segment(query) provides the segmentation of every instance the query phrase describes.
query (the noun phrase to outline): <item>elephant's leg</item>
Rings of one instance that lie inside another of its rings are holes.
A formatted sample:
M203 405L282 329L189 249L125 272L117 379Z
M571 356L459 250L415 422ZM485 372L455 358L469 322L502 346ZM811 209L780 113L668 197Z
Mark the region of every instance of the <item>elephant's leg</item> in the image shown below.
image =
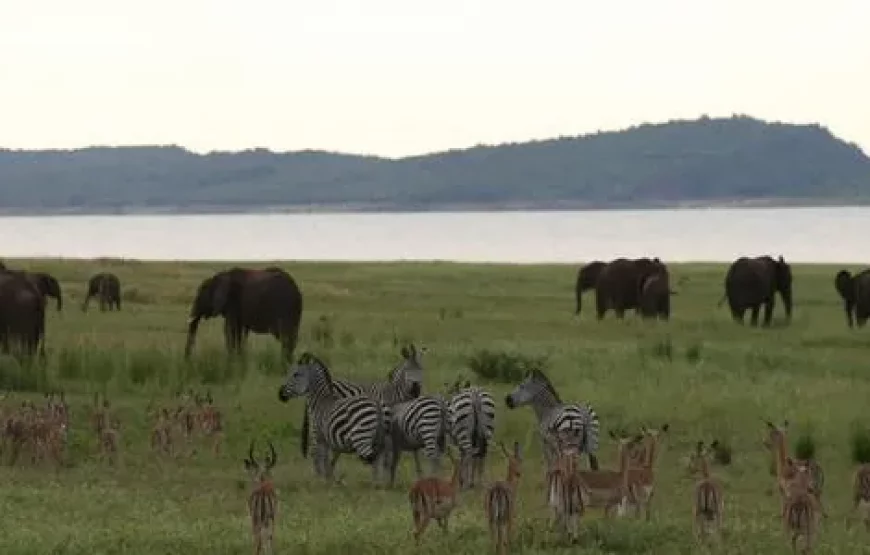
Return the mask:
M625 312L625 308L621 306L614 308L615 316L616 318L621 320L624 319Z
M768 302L764 303L764 314L763 325L768 328L771 325L772 317L775 306L775 298L773 294Z
M760 309L760 304L756 304L751 307L751 311L750 322L751 326L755 327L758 325L758 321Z
M607 303L605 298L603 294L596 293L596 314L598 320L602 320L604 317L607 310Z

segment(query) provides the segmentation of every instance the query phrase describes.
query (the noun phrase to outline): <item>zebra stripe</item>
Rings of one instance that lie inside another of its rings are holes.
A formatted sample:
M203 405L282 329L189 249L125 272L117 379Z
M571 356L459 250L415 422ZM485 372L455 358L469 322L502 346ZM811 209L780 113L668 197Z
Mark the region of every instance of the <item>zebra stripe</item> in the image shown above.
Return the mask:
M381 402L384 407L385 415L384 427L388 430L392 419L390 408L394 404L410 400L420 395L423 376L422 356L426 351L425 346L418 349L412 344L401 348L402 361L388 373L388 382L377 382L361 384L342 379L333 379L333 390L338 398L364 395ZM301 429L300 446L303 457L307 457L308 452L309 436L311 429L309 422L309 406L306 400Z
M285 402L291 398L303 395L308 395L311 418L315 434L315 447L319 450L314 460L316 473L322 466L324 475L331 479L338 454L356 452L363 461L371 465L383 451L384 445L383 408L379 402L366 396L337 397L329 371L324 363L309 353L302 354L279 391L279 399ZM331 461L326 459L331 453L333 457Z
M390 475L390 485L394 484L396 472L402 451L412 451L418 478L423 475L418 454L421 449L430 463L431 475L439 474L441 456L446 450L446 438L448 431L447 405L440 396L424 396L392 406L392 417L390 429L390 436L392 447L391 456L388 464Z
M537 417L540 436L544 446L544 452L548 467L556 458L555 448L557 436L575 438L578 445L573 445L577 451L588 455L591 469L598 470L598 464L595 455L599 446L600 423L598 415L590 404L563 404L551 382L540 370L532 370L513 392L506 396L505 402L508 408L512 409L525 405L531 405Z
M447 391L452 394L448 401L448 426L450 438L460 451L461 459L472 466L462 469L462 486L474 486L477 478L481 478L489 444L494 436L495 422L495 403L490 393L479 387L473 386L467 381L461 390L458 383Z

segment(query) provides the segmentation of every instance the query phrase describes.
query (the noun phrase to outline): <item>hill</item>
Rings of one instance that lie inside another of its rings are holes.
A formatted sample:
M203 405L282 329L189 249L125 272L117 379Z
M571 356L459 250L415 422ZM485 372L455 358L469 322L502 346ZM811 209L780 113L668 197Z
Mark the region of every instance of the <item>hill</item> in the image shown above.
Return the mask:
M770 123L744 116L640 125L626 130L529 142L476 147L397 159L316 151L277 153L262 149L197 154L175 146L113 147L36 151L0 150L0 207L4 212L207 211L238 211L293 207L297 208L368 209L501 208L515 206L545 208L589 206L637 206L760 201L771 203L805 203L854 202L870 198L870 160L857 146L838 139L822 126Z

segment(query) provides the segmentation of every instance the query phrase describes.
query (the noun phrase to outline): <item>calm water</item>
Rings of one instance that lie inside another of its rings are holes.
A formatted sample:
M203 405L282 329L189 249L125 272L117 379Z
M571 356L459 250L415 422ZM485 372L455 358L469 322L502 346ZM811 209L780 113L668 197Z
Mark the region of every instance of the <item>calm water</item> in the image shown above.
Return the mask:
M278 259L321 260L441 260L529 263L536 262L567 262L618 257L658 256L668 261L727 261L744 254L781 254L793 262L866 262L869 256L866 240L870 208L825 208L696 209L538 212L531 211L350 214L47 216L0 218L0 257L120 257L151 260L255 260Z

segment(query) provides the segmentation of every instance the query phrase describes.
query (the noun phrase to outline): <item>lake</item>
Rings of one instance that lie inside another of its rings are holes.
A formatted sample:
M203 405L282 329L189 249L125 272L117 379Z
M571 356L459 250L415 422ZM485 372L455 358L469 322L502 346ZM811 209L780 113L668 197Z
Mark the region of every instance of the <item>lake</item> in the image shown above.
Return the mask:
M870 207L823 207L815 208L702 208L639 210L471 212L172 215L79 215L0 217L1 257L53 257L76 258L118 257L148 260L277 260L358 261L433 260L521 263L570 262L619 257L657 256L666 261L729 261L741 255L782 254L791 262L868 262L867 230L870 223Z

